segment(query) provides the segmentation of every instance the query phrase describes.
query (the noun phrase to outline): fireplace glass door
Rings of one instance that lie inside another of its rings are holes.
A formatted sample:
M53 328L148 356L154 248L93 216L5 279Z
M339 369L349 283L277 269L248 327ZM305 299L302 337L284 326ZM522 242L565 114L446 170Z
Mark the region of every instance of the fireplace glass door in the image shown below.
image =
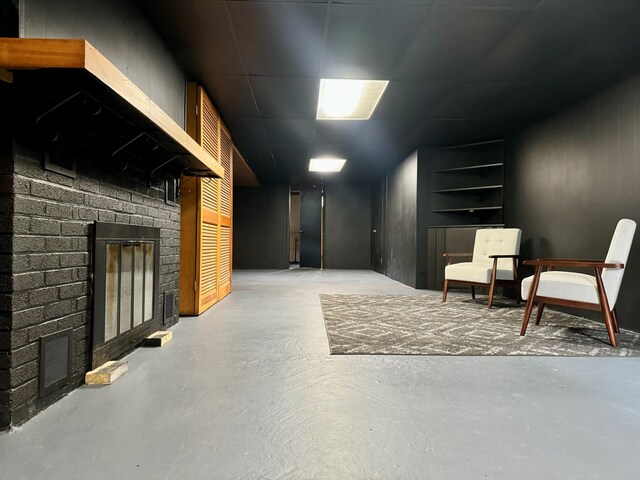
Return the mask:
M107 341L153 318L154 292L154 242L126 242L116 243L106 242L105 297L105 313L104 340Z
M115 224L96 223L95 259L94 308L93 336L94 356L99 352L100 361L114 358L122 354L125 349L142 338L143 327L154 318L154 308L157 304L159 260L159 229ZM110 343L112 347L106 348Z

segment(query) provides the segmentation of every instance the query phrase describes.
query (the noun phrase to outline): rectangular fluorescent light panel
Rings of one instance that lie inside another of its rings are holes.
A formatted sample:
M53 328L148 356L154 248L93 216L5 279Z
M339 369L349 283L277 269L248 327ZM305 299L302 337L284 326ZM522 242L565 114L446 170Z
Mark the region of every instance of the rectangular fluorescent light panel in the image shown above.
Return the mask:
M385 80L358 80L336 79L321 79L317 115L316 119L337 120L366 120L370 118L389 82Z
M339 172L343 167L346 161L345 159L333 158L314 158L310 160L309 167L309 171L314 172Z

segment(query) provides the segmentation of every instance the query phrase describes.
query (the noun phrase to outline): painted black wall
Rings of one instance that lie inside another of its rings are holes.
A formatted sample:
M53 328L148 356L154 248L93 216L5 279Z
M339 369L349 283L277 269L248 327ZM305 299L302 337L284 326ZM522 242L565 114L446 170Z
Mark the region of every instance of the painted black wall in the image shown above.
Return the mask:
M289 206L290 190L288 185L269 185L256 188L234 188L234 202L233 267L240 269L289 269Z
M417 277L417 239L418 191L418 151L410 155L391 172L386 179L386 212L384 249L385 267L385 272L388 277L415 288Z
M371 269L371 189L370 185L344 184L332 184L325 187L324 234L324 268L331 269Z
M615 225L619 219L625 217L640 221L640 152L637 147L640 129L640 74L531 128L510 143L507 155L505 183L505 221L507 225L520 227L523 231L521 251L525 258L560 257L598 259L605 257ZM636 295L640 287L640 234L636 234L617 306L621 326L640 331L640 296ZM580 311L580 315L591 315L585 311ZM595 312L592 318L602 318Z
M84 38L97 48L175 121L179 125L184 127L185 104L185 77L163 42L140 11L134 2L125 0L20 0L20 38Z
M19 29L18 0L5 0L0 3L0 37L18 37Z

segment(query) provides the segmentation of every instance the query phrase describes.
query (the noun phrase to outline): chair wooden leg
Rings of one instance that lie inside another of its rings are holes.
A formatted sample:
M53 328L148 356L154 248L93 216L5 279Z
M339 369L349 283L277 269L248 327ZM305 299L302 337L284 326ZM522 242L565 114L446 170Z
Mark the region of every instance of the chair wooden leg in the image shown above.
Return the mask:
M447 294L448 293L449 281L447 280L444 281L443 290L443 303L446 302Z
M620 332L617 315L617 310L616 312L615 306L614 309L612 311L612 316L614 323L614 329L617 334L621 333Z
M539 325L544 308L544 303L539 301L538 306L535 321L535 325Z
M489 288L488 299L488 308L491 309L495 290L496 277L497 273L497 259L494 258L493 268L492 270Z
M495 283L492 282L489 287L488 300L488 308L491 309L494 295Z
M518 275L517 266L517 261L514 257L513 262L514 283L515 285L517 290L516 295L516 299L518 307L519 306L521 302L521 283Z
M601 307L609 339L613 348L617 347L617 341L613 315L609 307L608 301L601 276L601 270L595 267L595 276L597 285L597 289Z
M470 288L471 290L471 295L473 300L477 299L476 298L475 291L475 286L472 285Z
M533 308L534 303L540 278L541 271L541 267L537 267L529 291L522 325L520 335L523 336L525 335L526 331Z

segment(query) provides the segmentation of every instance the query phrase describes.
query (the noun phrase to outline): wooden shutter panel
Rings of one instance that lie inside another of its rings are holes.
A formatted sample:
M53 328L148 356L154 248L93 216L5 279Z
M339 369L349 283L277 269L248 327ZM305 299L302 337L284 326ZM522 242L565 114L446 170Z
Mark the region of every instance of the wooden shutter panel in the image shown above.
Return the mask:
M232 183L232 141L218 114L203 88L189 84L187 91L187 101L189 112L195 114L195 119L187 117L188 132L217 160L223 164L225 171L225 179L199 178L195 179L197 200L182 204L182 222L185 224L180 237L188 239L181 251L180 308L181 314L199 314L230 293L231 287ZM195 204L197 212L193 213L191 203Z
M220 140L221 150L220 161L225 169L225 174L228 173L220 182L220 233L221 237L220 246L220 279L219 286L221 299L231 291L232 245L232 173L233 144L230 136L227 130L222 125Z

